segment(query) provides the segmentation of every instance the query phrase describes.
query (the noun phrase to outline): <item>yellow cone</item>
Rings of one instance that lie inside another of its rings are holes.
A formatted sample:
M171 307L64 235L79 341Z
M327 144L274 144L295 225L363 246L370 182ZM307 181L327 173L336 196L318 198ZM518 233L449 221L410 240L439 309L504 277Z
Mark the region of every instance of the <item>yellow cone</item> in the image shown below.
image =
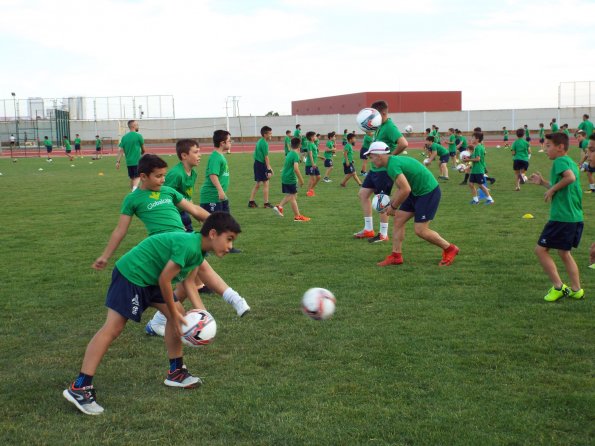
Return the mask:
M99 176L103 176L105 174L103 172L99 172L98 174Z
M528 213L522 216L523 219L532 219L535 217L532 214Z

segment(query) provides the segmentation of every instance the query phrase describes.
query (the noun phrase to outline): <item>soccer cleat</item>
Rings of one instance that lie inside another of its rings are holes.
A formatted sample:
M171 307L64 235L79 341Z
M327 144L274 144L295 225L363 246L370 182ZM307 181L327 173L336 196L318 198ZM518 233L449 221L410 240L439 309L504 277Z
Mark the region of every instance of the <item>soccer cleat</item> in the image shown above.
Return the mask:
M239 299L232 303L232 305L236 311L237 315L240 317L242 317L248 313L251 309L249 305L247 303L245 299L240 297Z
M88 415L100 415L105 410L95 401L96 391L92 385L80 388L75 388L73 382L69 387L63 391L63 397L73 404L82 412Z
M478 205L479 203L478 199L477 201L475 200L471 200L470 203L472 205Z
M330 178L326 177L324 177L323 180L323 182L328 183L332 182L332 180Z
M544 300L548 302L552 302L556 301L561 298L568 295L570 290L565 284L562 284L562 289L558 290L554 287L550 288L550 289L544 298Z
M487 199L484 204L485 205L490 205L494 204L494 200L492 199Z
M463 182L459 183L459 185L467 185L467 182L465 181L461 181Z
M519 174L518 177L520 184L525 184L525 179L522 174Z
M284 209L280 206L276 206L272 208L279 217L284 217L283 210Z
M166 386L183 388L188 389L194 388L201 385L202 383L201 379L197 377L192 376L186 368L182 367L181 369L177 369L172 372L168 372L167 378L165 379L164 383Z
M248 206L250 208L257 208L258 206L256 202L254 201L249 201Z
M593 264L590 264L588 268L590 269L594 269L595 271L595 263L591 263Z
M494 178L488 178L488 180L492 186L496 181L496 179Z
M147 335L154 336L159 336L163 337L165 333L165 325L163 324L157 324L152 322L152 320L149 320L146 325L145 327L145 331Z
M452 264L455 258L459 252L460 250L456 245L452 244L447 248L443 252L442 260L439 262L439 266L448 266Z
M311 220L311 218L301 215L299 215L294 218L294 221L299 222L307 222Z
M306 194L307 197L311 197L315 196L314 190L313 189L309 189Z
M403 263L403 260L401 255L397 256L394 255L394 253L392 253L386 257L383 261L377 263L377 266L381 266L381 267L393 265L399 265Z
M373 237L369 238L368 237L368 242L371 243L375 243L388 241L389 240L388 236L386 236L380 233L379 233Z
M268 202L264 203L263 207L266 208L271 208L272 210L273 206Z
M584 289L581 288L580 290L574 291L571 289L569 289L569 292L568 297L570 297L578 300L584 298Z
M449 180L449 177L445 176L440 176L437 178L444 180Z
M368 238L372 238L375 236L375 232L372 230L365 230L365 229L353 234L354 238L361 239Z

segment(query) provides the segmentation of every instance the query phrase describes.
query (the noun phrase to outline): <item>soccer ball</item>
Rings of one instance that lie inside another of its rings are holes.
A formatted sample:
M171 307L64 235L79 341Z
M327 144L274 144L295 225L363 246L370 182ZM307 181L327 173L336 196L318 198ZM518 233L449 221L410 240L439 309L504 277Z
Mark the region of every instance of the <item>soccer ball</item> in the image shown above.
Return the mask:
M589 164L586 162L585 162L581 165L580 169L581 171L586 172L588 170Z
M523 184L527 182L528 181L528 177L524 174L521 175L521 176Z
M413 131L413 127L411 125L407 125L405 128L405 130L407 133L411 133Z
M205 310L195 309L186 312L185 319L187 323L182 326L182 342L186 345L193 347L209 344L216 335L217 327L216 321L210 313Z
M376 109L370 108L363 108L357 115L356 121L359 127L365 132L374 131L380 126L382 122L382 118L380 114Z
M500 145L496 145L496 147L498 150L501 146Z
M330 318L335 312L336 299L332 292L323 288L311 288L304 293L302 300L302 309L304 313L311 318L317 320L324 320Z
M426 158L423 160L423 164L426 166L428 166L429 165L431 161L430 162L430 158Z
M372 200L372 205L373 209L379 212L386 208L389 205L390 201L390 197L385 194L381 193L376 195L375 195Z
M462 173L465 171L466 167L466 165L461 163L462 164L458 164L456 167L457 170Z
M461 160L465 160L469 158L471 155L472 154L468 151L466 150L460 152L460 158Z

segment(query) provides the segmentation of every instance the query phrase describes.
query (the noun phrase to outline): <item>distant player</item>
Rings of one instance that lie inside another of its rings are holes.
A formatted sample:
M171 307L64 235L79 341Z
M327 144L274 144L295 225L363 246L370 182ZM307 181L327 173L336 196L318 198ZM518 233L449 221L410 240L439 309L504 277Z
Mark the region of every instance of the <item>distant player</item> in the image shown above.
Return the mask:
M439 158L439 179L445 180L449 180L448 171L448 163L450 156L448 150L440 144L435 142L435 136L427 136L425 145L426 149L430 153L430 157L427 160L427 167L435 158Z
M456 138L455 129L453 128L449 128L448 151L449 157L452 163L452 169L456 169L457 162L456 149Z
M138 122L134 120L129 120L128 123L129 132L122 137L119 144L118 157L116 164L116 168L119 170L123 153L126 161L131 190L135 190L138 186L140 179L138 169L138 163L140 158L144 152L144 140L142 136L138 131L139 129Z
M318 149L315 143L315 136L316 134L313 130L306 133L307 144L306 149L305 173L309 178L308 189L306 195L308 197L314 197L315 193L314 190L321 178L320 171L317 165L319 157L318 154Z
M559 126L557 122L556 118L552 118L551 122L550 123L550 128L552 133L555 133L559 131Z
M256 145L253 156L254 160L253 168L255 184L250 194L248 206L250 208L254 208L259 207L255 201L256 194L262 185L263 190L264 208L270 208L274 207L269 202L269 180L273 174L273 170L270 163L269 156L269 146L268 141L270 141L272 137L272 129L267 126L263 126L260 131L261 136Z
M592 133L588 140L586 138L582 143L587 142L586 152L585 153L584 158L580 164L587 163L586 170L588 178L589 186L588 193L595 193L595 182L594 178L595 168L595 133ZM579 133L585 133L582 129Z
M44 138L44 145L46 149L47 155L47 160L48 162L52 162L51 154L53 149L52 144L52 142L47 135Z
M545 124L541 123L539 125L539 138L540 148L539 152L543 152L544 151L545 135L545 130L544 125Z
M508 143L509 139L509 132L506 126L505 126L503 127L502 128L503 132L503 136L504 148L508 148L510 147Z
M79 155L79 158L82 158L81 151L81 139L79 134L76 134L75 137L74 142L75 152L75 156Z
M72 153L71 155L72 149L71 144L69 138L66 136L64 136L63 139L63 147L67 156L68 156L70 161L72 162L74 158L73 159Z
M327 133L327 138L326 147L324 153L324 160L325 174L323 180L324 182L328 183L332 182L330 175L333 169L333 162L332 157L334 156L336 149L335 147L336 133L334 131Z
M347 135L347 143L344 148L343 153L343 168L345 176L339 185L342 187L346 187L346 183L352 177L358 185L362 187L362 183L358 176L356 172L354 163L353 158L353 149L352 145L355 141L355 136L352 132Z
M273 208L276 214L281 217L284 217L284 208L285 204L290 203L294 216L294 221L299 222L307 222L311 219L299 213L297 202L297 184L303 186L304 182L299 167L299 155L298 151L301 144L301 138L295 137L290 141L291 149L285 159L281 175L282 191L285 195L279 204Z
M578 267L571 254L571 248L577 248L580 242L583 229L582 193L578 179L578 170L576 165L567 154L569 143L567 135L559 132L546 135L545 151L549 159L553 160L550 179L548 183L539 172L532 174L530 179L535 184L548 188L544 196L546 202L551 202L550 217L538 240L535 252L543 268L553 285L543 299L551 303L565 296L580 299L584 297L584 291L581 287ZM556 249L564 265L570 280L570 288L562 282L555 263L549 253L550 249Z
M589 116L588 114L584 114L582 118L582 122L578 124L577 130L581 130L585 132L587 140L593 133L594 129L594 124L589 120Z
M93 159L101 159L102 157L102 142L99 135L96 135L95 144L95 158Z
M368 169L367 165L368 163L368 158L366 153L374 139L373 138L374 132L366 131L363 138L362 146L359 152L359 157L362 162L360 173L363 176L367 175Z
M10 148L13 149L15 148L16 140L16 139L14 135L15 134L11 134L9 138Z
M511 152L513 156L513 168L515 175L515 191L520 191L520 184L525 184L525 174L529 166L529 156L531 153L531 149L528 142L524 138L524 128L519 128L516 132L517 138L512 145Z
M471 139L471 144L473 147L473 152L468 161L472 163L469 180L469 186L472 192L472 199L471 204L475 205L479 204L479 198L477 194L477 186L481 189L486 197L485 205L490 205L494 204L494 201L490 194L489 189L485 186L486 182L485 173L485 148L482 143L483 139L483 132L473 132Z
M291 130L286 130L285 136L284 139L284 152L285 156L288 154L291 149Z

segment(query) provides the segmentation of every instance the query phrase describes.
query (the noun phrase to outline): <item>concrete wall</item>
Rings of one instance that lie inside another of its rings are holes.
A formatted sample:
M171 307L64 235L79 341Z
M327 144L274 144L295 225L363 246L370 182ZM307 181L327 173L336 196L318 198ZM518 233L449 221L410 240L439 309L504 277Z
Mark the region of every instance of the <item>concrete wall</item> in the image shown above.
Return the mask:
M593 107L556 109L478 110L473 111L400 113L390 115L401 131L409 124L417 134L433 124L438 125L442 134L450 127L458 128L466 132L479 125L485 132L500 131L503 125L513 130L525 124L534 131L542 121L548 129L551 118L557 118L559 124L568 123L571 129L575 129L582 119L582 114L587 113L595 119ZM234 138L245 137L258 137L261 126L268 125L273 129L274 136L283 137L286 130L294 130L297 123L301 123L303 132L314 130L324 135L331 131L342 133L345 128L361 133L355 123L355 114L347 115L311 115L307 116L251 117L229 118L229 129ZM139 121L140 131L146 140L170 140L182 138L197 138L210 139L214 130L227 128L226 117L218 118L164 119L144 119ZM117 141L126 131L126 121L71 121L71 137L78 133L84 141L93 141L97 133L103 138L111 138ZM8 143L10 134L15 132L15 123L11 121L0 122L0 139L5 147ZM40 128L49 128L49 122L40 120ZM21 128L26 128L26 122L21 121ZM32 132L28 131L28 137L32 140ZM44 135L40 129L39 135L43 139ZM23 138L22 132L20 136L21 142Z

